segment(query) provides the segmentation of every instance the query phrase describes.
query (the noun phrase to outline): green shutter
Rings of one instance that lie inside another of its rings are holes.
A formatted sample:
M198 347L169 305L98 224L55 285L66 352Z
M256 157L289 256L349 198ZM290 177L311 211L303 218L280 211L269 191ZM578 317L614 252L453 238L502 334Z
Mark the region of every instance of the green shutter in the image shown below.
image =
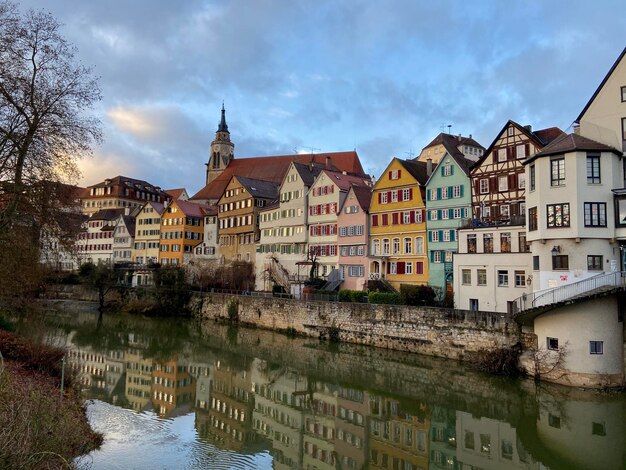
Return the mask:
M438 216L438 220L442 220L442 210L440 209L437 210Z
M450 233L450 240L452 241L456 241L455 230L451 230Z
M451 165L450 168L450 174L453 175L454 175L454 165Z
M439 240L442 241L443 239L443 230L439 230Z
M436 189L437 193L437 200L442 199L441 187Z
M464 185L460 185L460 197L463 197L464 193Z
M431 242L432 242L432 231L428 231L428 241Z

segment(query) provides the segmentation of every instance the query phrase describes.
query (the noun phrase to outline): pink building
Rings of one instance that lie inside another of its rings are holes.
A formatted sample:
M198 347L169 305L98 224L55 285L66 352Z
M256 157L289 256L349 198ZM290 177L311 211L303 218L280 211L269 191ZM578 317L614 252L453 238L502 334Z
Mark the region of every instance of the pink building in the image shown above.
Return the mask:
M369 275L368 248L369 226L369 209L371 198L371 188L353 185L348 192L338 215L338 241L340 270L343 281L340 287L341 289L362 290L366 288Z

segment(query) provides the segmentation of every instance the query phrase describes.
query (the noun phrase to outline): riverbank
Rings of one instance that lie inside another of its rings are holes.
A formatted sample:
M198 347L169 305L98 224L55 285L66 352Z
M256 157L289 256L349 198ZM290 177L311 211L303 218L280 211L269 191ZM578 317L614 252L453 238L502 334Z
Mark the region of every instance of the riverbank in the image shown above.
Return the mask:
M98 448L102 442L102 436L91 429L85 413L84 400L78 387L74 382L68 366L64 379L64 392L61 397L61 360L66 352L62 349L33 343L8 331L0 330L0 351L2 358L0 365L0 468L72 468L74 458Z

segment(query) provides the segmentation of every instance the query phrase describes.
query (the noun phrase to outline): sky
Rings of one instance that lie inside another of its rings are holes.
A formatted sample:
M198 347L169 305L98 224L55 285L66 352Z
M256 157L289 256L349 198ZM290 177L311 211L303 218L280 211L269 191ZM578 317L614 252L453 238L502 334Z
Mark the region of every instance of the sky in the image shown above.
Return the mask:
M393 157L412 158L441 131L470 135L487 148L509 118L535 129L557 126L567 131L626 44L626 20L622 0L569 1L353 0L183 0L106 0L20 0L19 7L49 10L63 25L62 33L78 50L77 57L99 75L103 98L94 110L103 123L104 140L91 157L80 162L82 185L91 185L117 174L145 180L164 188L186 187L191 196L204 185L205 168L223 102L236 157L357 150L365 171L378 177Z

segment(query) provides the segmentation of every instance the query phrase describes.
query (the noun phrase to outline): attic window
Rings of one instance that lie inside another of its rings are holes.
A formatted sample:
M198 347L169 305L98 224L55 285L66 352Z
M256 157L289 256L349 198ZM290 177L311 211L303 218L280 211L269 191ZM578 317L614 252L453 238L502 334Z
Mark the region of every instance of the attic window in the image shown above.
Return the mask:
M105 181L105 185L109 185L111 184L111 180L110 179L106 179Z

